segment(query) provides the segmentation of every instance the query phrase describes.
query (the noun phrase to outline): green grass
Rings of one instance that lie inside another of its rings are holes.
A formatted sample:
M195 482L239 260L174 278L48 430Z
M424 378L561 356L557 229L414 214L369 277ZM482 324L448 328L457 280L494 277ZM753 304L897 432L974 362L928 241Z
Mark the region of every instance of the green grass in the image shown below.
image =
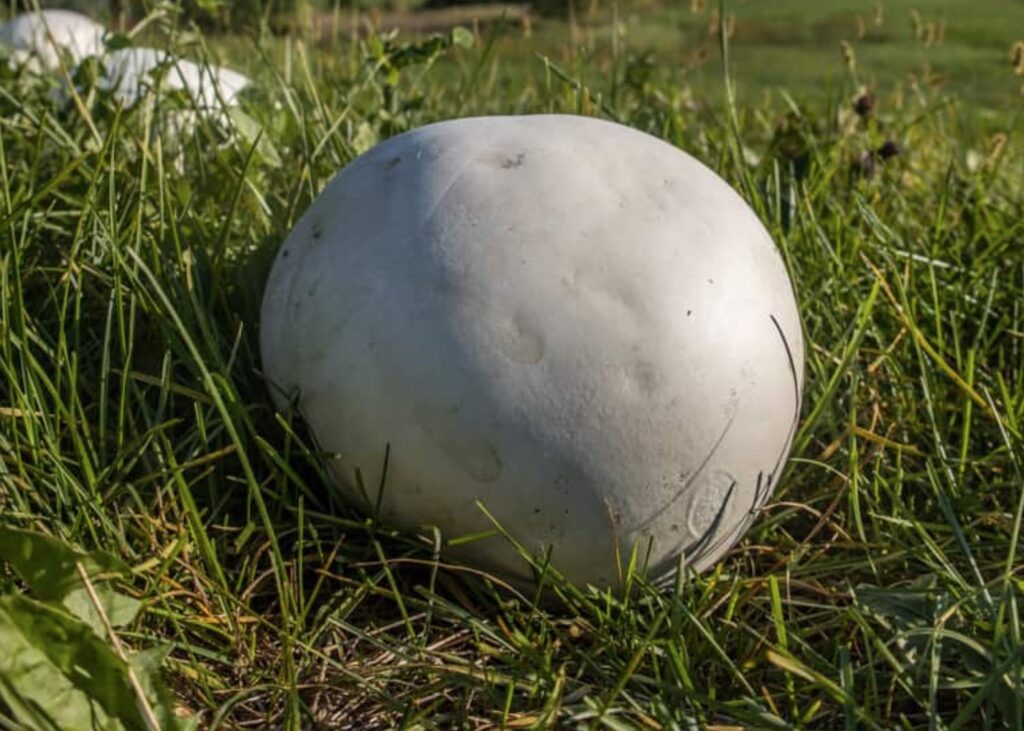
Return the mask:
M921 0L915 3L865 0L736 0L726 15L732 18L733 67L741 93L751 97L782 91L817 102L846 85L839 46L843 40L853 44L858 64L858 82L884 93L914 77L919 84L951 90L967 103L987 106L1009 104L1020 100L1021 79L1013 77L1009 56L1012 45L1024 35L1024 4L1013 0ZM717 1L681 0L644 10L621 2L618 37L613 41L612 15L607 4L595 4L596 13L579 13L577 37L585 49L599 49L607 58L614 41L621 56L647 57L657 71L657 84L690 85L698 98L720 100L721 88L717 49ZM566 24L551 20L539 23L532 44L565 63L581 55L580 48L566 44ZM537 79L525 64L521 43L512 37L498 45L497 52L505 61ZM583 67L590 75L608 74L608 65Z
M404 46L363 43L324 50L276 41L269 52L239 39L207 43L257 78L245 107L263 133L228 136L212 122L179 142L156 133L148 104L117 110L83 78L81 104L55 105L45 82L0 71L0 528L43 532L86 551L107 551L128 564L117 590L142 602L140 615L115 632L130 653L167 644L166 674L180 710L208 727L455 728L699 728L735 725L772 728L1024 728L1024 653L1018 609L1023 587L1018 549L1024 505L1024 241L1019 114L1009 102L978 111L985 94L953 77L940 88L911 85L893 61L874 116L860 119L849 104L857 84L829 39L805 54L796 50L778 81L752 65L767 41L744 39L744 24L816 22L807 3L749 3L739 5L734 45L740 101L730 109L715 56L694 71L715 94L701 98L685 72L646 67L637 52L658 23L647 23L617 49L555 46L557 25L539 29L532 45L505 37L398 70L390 83L382 69ZM263 281L282 238L335 171L374 141L421 124L460 114L555 111L604 114L663 137L706 162L738 188L770 229L794 277L808 341L804 414L787 474L746 537L714 570L659 591L636 574L617 595L572 586L548 574L545 595L524 595L443 557L436 531L396 532L342 505L327 484L325 462L298 417L275 412L260 373L256 332ZM1011 6L999 22L950 3L920 3L963 27L964 69L984 46L1004 64L985 77L1015 95L1018 83L1005 59ZM24 592L45 601L33 581L0 563L0 595ZM17 728L10 688L0 684L0 727ZM875 57L859 42L857 74L869 77ZM800 92L826 76L837 80L827 95ZM872 154L889 138L902 152L886 162ZM760 91L793 81L794 99ZM202 56L203 47L182 36L182 52Z

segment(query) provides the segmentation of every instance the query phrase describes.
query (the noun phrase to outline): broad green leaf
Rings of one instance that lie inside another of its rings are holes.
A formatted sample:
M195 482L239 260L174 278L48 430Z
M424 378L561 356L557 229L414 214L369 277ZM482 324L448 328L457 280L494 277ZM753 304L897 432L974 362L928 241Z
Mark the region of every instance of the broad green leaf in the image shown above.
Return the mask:
M181 731L190 731L198 726L198 717L182 718L173 713L174 699L161 680L160 671L171 649L169 645L162 645L137 653L130 659L130 663L137 677L162 729L177 729Z
M208 13L215 13L219 10L228 5L227 0L196 0L197 5L204 11Z
M853 589L853 606L888 630L893 636L892 649L901 660L909 666L919 666L927 658L928 634L916 633L912 630L924 628L929 629L934 627L938 615L949 602L948 596L943 592L932 589L914 587L890 589L862 585Z
M136 599L117 593L107 584L95 584L93 588L99 602L112 627L122 627L131 623L137 615L142 603ZM63 598L62 603L73 615L88 624L100 637L106 637L106 632L102 620L87 590L83 586L70 592Z
M884 624L890 625L899 630L920 627L931 627L934 623L937 614L948 600L943 594L934 590L908 588L904 589L887 589L862 585L855 588L853 592L855 605Z
M119 574L128 573L128 568L117 558L101 552L87 554L74 550L58 539L35 532L0 526L0 560L9 564L30 589L36 597L45 601L60 601L70 592L83 586L76 564L81 564L90 578L106 573Z
M104 39L104 44L107 49L111 51L126 48L132 46L132 42L130 37L123 33L109 33Z
M451 44L456 47L473 48L475 40L471 31L462 26L457 26L451 30Z
M138 697L129 675L129 666L85 624L57 608L17 595L0 596L0 697L23 725L33 729L93 729L130 730L147 728ZM160 679L160 668L168 652L167 648L156 648L135 654L130 660L130 665L160 728L169 731L195 729L195 719L179 719L173 712L173 699Z
M0 654L0 692L20 722L32 728L91 729L145 729L146 725L135 704L135 697L128 679L127 667L87 625L48 605L14 594L0 597L0 645L5 651Z
M257 121L236 107L232 107L226 111L236 131L244 142L249 146L256 144L256 151L262 161L272 167L279 167L282 161L276 149Z
M29 699L24 698L6 681L4 676L0 673L0 699L11 711L15 719L19 720L21 725L29 729L38 729L50 731L60 731L60 727L46 712Z
M0 528L0 561L8 562L37 598L51 602L61 602L73 615L87 623L101 637L105 637L105 630L100 617L82 582L77 566L80 563L91 580L104 573L125 573L129 570L118 559L103 553L86 554L76 551L57 539L34 532L10 528ZM101 606L114 627L124 626L134 620L141 605L137 600L117 593L107 585L97 582L93 587Z
M356 153L360 154L366 151L375 145L378 141L377 134L373 128L365 122L361 122L358 127L351 144Z

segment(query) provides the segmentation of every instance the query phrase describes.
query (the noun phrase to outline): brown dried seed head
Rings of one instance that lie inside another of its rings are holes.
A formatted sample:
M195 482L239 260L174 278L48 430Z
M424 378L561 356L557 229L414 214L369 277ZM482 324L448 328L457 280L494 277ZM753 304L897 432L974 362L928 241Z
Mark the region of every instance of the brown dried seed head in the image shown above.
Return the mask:
M856 60L853 47L846 39L839 42L844 63L849 70L853 71L856 66Z
M1010 53L1010 60L1016 75L1024 75L1024 41L1018 40L1012 47Z
M889 139L885 141L877 150L877 155L883 160L887 160L899 155L901 151L899 144L894 140Z
M922 38L924 31L924 23L921 14L915 9L910 12L911 19L914 29L915 36L918 40Z
M985 166L990 169L997 163L1007 144L1008 138L1005 133L1000 132L994 134L988 139L987 144Z
M859 117L863 118L867 118L872 116L876 107L876 97L869 91L864 91L855 98L853 105L854 110Z

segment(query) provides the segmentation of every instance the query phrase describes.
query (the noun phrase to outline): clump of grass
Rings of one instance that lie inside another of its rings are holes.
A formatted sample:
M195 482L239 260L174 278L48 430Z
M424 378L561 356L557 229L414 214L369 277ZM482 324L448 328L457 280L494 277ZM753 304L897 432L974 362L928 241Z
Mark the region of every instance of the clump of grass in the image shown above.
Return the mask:
M539 727L692 728L736 724L770 728L1024 727L1020 598L1024 392L1024 261L1020 249L1021 179L1014 115L996 113L1003 139L994 155L964 109L926 91L897 105L879 92L868 116L851 103L729 107L721 97L698 105L656 75L622 84L637 56L543 63L544 83L522 87L510 82L486 35L471 50L370 37L326 58L298 43L245 53L257 83L234 134L208 123L184 140L169 140L153 125L154 99L124 110L83 86L82 104L56 105L46 83L15 71L0 74L0 527L32 529L86 550L113 553L130 568L119 589L142 603L142 613L117 635L132 652L167 644L166 674L184 714L210 727L511 728ZM788 474L744 541L714 571L657 589L638 576L617 596L544 578L555 605L445 560L436 531L394 531L338 503L325 472L326 461L296 415L275 413L260 372L255 331L263 282L279 241L334 172L377 139L450 115L495 112L559 111L604 114L664 137L705 161L736 185L771 229L796 283L809 344L805 408ZM0 592L25 590L15 573L0 574ZM897 156L874 155L889 138L900 144ZM854 168L866 151L874 157L870 176ZM612 81L593 70L608 62ZM12 725L10 697L1 723Z

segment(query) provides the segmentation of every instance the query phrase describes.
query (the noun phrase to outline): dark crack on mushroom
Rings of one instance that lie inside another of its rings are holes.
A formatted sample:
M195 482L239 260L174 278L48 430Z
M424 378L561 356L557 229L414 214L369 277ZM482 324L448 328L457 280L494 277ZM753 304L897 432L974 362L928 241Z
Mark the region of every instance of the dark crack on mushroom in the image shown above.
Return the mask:
M524 163L526 156L525 151L517 154L514 158L507 158L500 164L503 169L509 170L521 167Z

